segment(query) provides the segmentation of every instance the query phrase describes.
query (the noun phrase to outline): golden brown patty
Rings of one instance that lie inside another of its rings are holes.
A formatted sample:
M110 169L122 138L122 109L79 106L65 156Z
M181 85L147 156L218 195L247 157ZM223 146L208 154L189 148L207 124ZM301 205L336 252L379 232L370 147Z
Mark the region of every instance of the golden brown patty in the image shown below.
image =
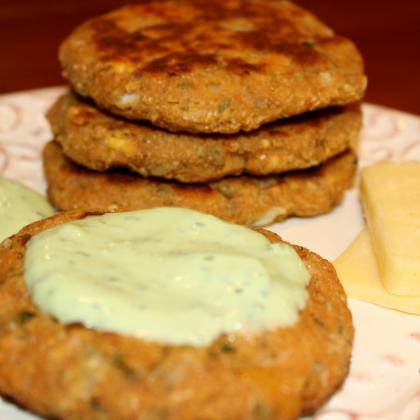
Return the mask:
M127 168L146 177L153 176L185 182L204 182L220 178L227 175L246 173L257 175L263 175L314 166L343 151L356 142L361 126L361 114L358 104L342 109L334 109L324 110L270 124L250 133L230 135L204 135L176 134L144 124L130 122L103 112L70 93L60 97L47 114L56 140L60 143L65 155L74 161L88 168L99 171L104 171L110 168Z
M0 245L0 393L12 399L27 408L49 418L84 419L165 419L170 420L217 419L292 419L303 413L310 413L322 404L341 384L348 371L354 331L344 292L330 263L304 248L294 247L313 276L308 287L310 297L297 325L265 332L261 335L246 337L238 334L222 335L207 347L173 346L144 341L127 336L90 330L79 324L63 325L44 313L32 302L23 278L23 258L26 242L35 234L65 222L82 218L87 214L79 212L68 212L31 225ZM262 231L273 242L281 241L274 233Z
M347 104L361 99L366 85L362 60L355 46L348 40L337 35L307 11L287 1L261 0L181 0L177 1L145 1L140 4L127 6L86 22L76 29L62 44L59 54L64 73L79 94L93 98L98 105L111 112L132 119L143 119L173 131L234 133L240 130L250 131L266 122L329 106Z
M76 165L66 158L56 142L50 142L44 150L44 170L48 186L48 197L55 207L62 210L78 209L83 210L123 211L168 206L185 207L212 214L220 218L236 223L247 225L265 225L282 220L292 215L303 216L314 216L328 211L341 201L344 192L352 183L356 169L356 160L353 152L346 152L313 169L296 171L281 175L264 177L251 177L245 176L225 178L219 181L205 184L184 184L152 178L146 179L139 176L123 172L97 173Z

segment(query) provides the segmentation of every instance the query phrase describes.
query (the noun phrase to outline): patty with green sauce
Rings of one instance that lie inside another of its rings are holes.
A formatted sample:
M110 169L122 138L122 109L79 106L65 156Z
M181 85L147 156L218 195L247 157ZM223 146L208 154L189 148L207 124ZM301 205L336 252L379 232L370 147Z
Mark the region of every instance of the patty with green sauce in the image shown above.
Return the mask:
M301 415L312 414L340 387L349 369L354 330L344 291L331 264L307 249L295 246L297 252L311 274L308 290L310 296L297 324L291 327L274 329L250 336L237 334L221 335L205 347L176 346L138 339L128 336L92 330L80 324L63 325L44 313L32 302L23 277L23 259L26 244L33 235L66 222L83 218L87 212L66 212L26 227L19 234L0 244L0 393L26 409L48 418L79 419L209 419L294 419ZM259 230L273 242L282 241L279 237L265 230Z

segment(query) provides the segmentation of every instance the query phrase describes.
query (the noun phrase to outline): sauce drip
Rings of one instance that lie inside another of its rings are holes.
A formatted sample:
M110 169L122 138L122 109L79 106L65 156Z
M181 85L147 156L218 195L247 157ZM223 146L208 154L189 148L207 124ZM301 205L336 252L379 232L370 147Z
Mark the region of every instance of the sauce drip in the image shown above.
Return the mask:
M54 210L43 196L15 181L10 180L4 177L0 177L0 242L6 238L18 232L23 227L31 223L54 214Z

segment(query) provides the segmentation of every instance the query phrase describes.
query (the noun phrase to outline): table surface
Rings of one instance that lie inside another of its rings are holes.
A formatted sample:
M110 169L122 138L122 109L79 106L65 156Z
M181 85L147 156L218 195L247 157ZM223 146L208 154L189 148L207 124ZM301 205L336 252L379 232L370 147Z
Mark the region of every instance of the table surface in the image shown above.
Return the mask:
M297 3L312 11L337 32L350 38L358 45L364 57L369 80L366 101L420 114L420 85L419 81L420 59L420 1L414 0L387 1L376 2L365 0L356 0L340 2L333 0L296 0ZM60 74L60 70L57 60L57 49L61 41L77 24L90 17L126 3L120 0L89 1L85 0L0 0L0 93L61 84L65 83Z

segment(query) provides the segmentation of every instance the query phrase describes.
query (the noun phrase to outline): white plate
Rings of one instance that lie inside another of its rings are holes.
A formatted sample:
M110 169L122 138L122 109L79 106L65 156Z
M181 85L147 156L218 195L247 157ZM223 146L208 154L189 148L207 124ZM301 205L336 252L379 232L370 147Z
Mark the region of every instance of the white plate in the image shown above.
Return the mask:
M354 318L356 336L351 371L342 389L314 418L318 420L420 420L420 318L381 308L358 301L351 301L350 305ZM16 179L41 192L45 190L41 167L40 154L43 144L52 137L43 114L47 108L63 89L59 87L0 96L0 174ZM270 228L289 241L305 246L325 257L332 260L341 253L360 230L363 224L357 190L353 190L347 193L343 204L327 215L308 219L291 219L283 223L274 225ZM364 166L378 160L420 160L420 118L389 109L371 105L364 105L364 127L361 144L360 165ZM0 400L0 420L27 420L35 417Z

